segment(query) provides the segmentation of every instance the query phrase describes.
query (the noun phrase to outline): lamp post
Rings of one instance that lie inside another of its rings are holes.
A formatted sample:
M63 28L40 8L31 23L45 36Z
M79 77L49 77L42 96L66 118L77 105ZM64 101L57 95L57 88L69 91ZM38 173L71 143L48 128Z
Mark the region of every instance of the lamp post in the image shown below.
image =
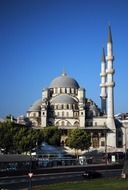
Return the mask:
M127 161L126 161L128 156L127 151L127 127L126 126L122 126L124 129L124 133L123 131L124 137L125 138L123 138L125 142L124 147L125 145L125 158L123 170L121 176L122 178L126 179L128 176L128 166L127 168L128 164Z
M31 179L33 175L32 170L31 172L32 166L32 157L31 153L32 149L32 145L31 142L32 144L31 139L32 139L31 136L33 134L30 134L30 159L29 172L28 174L29 178L29 190L33 189L32 188L32 180Z
M108 163L108 159L107 150L107 133L105 129L104 131L105 143L105 153L106 161L106 165Z
M31 177L32 179L33 173L32 172L28 174L29 176L29 190L33 189L32 188Z
M125 145L124 143L125 148L124 146L125 154L125 161L127 157L126 152L127 154L127 127L125 126L123 126L124 130L124 137Z

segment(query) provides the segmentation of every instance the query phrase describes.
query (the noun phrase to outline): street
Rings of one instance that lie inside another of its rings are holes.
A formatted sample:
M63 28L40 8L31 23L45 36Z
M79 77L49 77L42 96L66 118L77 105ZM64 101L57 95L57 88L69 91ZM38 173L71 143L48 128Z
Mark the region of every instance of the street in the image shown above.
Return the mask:
M74 181L85 180L82 177L82 173L84 172L64 172L62 173L57 173L47 174L43 174L33 175L32 179L31 177L31 182L32 186L38 186L50 184L63 182ZM12 190L19 190L24 188L28 188L29 186L29 177L27 176L20 176L16 177L16 176L14 177L1 177L0 180L0 188ZM120 177L121 175L121 169L112 169L110 170L100 170L100 173L101 171L103 177L105 178Z

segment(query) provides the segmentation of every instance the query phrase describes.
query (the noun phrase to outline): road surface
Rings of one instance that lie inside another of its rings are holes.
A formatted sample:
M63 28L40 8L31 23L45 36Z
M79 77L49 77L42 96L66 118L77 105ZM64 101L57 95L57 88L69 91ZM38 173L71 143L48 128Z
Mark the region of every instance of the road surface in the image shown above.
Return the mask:
M5 177L1 177L0 180L0 188L12 190L19 190L25 188L27 189L29 186L31 181L31 185L34 186L38 186L50 184L63 182L74 181L85 180L82 177L82 173L84 172L64 172L62 173L57 173L47 174L43 174L33 175L33 176L30 181L30 179L29 176ZM121 175L122 170L120 169L112 169L110 170L102 170L100 171L102 174L104 178L120 177Z

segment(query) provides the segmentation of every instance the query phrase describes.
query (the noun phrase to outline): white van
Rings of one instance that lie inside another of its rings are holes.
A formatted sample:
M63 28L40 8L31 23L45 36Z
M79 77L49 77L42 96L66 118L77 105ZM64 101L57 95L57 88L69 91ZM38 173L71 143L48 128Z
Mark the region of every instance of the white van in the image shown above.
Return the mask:
M79 156L79 164L82 165L86 165L87 163L86 157L84 156Z

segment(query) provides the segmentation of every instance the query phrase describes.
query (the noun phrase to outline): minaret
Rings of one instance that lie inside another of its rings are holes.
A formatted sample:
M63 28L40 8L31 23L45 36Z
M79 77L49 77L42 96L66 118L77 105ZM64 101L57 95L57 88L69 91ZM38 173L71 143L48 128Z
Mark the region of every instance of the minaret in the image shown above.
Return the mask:
M112 148L111 149L115 150L116 146L116 134L115 136L116 129L114 119L114 88L115 84L113 80L113 76L115 71L114 72L113 65L114 58L113 53L113 46L111 30L110 25L109 27L108 39L107 48L107 58L106 56L107 63L107 67L106 71L107 75L107 81L106 85L107 89L107 126L111 131L112 132L108 134L107 143L108 146Z
M107 100L108 100L107 103L107 118L111 120L112 119L114 119L114 88L115 84L113 80L113 76L115 71L114 72L113 65L114 58L113 53L113 45L112 38L111 29L109 25L108 43L107 44L107 58L106 56L107 62L107 71L106 69L107 77L107 97L108 95ZM113 126L110 127L113 128Z
M104 47L103 50L101 64L101 74L100 72L101 80L101 85L100 83L101 91L101 95L100 93L101 101L101 110L103 114L106 114L106 97L107 99L106 90L106 63L105 56Z

